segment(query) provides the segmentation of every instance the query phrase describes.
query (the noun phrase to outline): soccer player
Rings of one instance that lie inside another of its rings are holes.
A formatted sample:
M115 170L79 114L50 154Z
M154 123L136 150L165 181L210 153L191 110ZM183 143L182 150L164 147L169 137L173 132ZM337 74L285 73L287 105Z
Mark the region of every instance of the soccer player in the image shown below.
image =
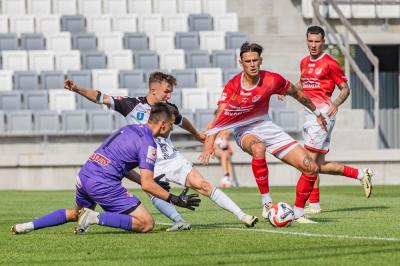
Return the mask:
M305 108L305 114L306 120L303 127L304 147L308 150L310 157L314 159L318 164L320 173L336 175L342 175L351 178L360 180L365 192L365 196L369 198L372 191L371 179L374 172L370 169L359 169L333 162L326 161L324 156L328 153L331 135L335 122L335 117L338 111L339 106L348 98L350 91L345 75L337 62L330 56L323 52L325 31L319 26L312 26L307 29L306 36L307 44L310 55L302 59L300 65L300 69L301 73L300 80L296 85L297 88L302 90L312 101L318 108L327 120L328 131L322 130L318 125L311 111ZM318 178L311 193L309 200L309 205L305 212L312 213L319 213L321 209L319 202L319 178ZM331 97L336 85L340 89L340 93L336 99L332 102Z
M46 215L31 222L11 226L13 234L21 234L48 227L60 225L69 222L79 219L76 233L84 233L91 224L95 224L144 233L152 230L154 226L153 217L136 196L132 195L120 184L126 172L138 167L140 168L141 186L143 190L149 193L176 205L194 210L194 206L198 206L200 201L196 195L185 195L175 196L163 189L154 181L153 172L156 159L156 145L153 137L167 137L172 129L174 120L173 110L166 103L159 103L152 106L148 123L143 125L130 125L123 127L106 138L100 146L89 158L78 174L76 184L76 208L60 209ZM98 213L93 211L97 203L103 208L104 212Z
M189 132L200 141L204 142L205 135L195 129L189 120L180 115L178 108L169 102L173 88L176 84L176 80L173 76L159 72L153 72L149 78L149 93L144 97L113 97L99 91L81 88L71 80L65 81L65 88L81 95L93 102L104 104L110 108L120 113L126 118L129 123L136 124L144 124L148 119L150 110L152 105L161 102L165 102L176 111L174 124L178 125ZM215 203L222 208L232 213L243 223L249 227L254 226L259 219L254 216L246 214L221 190L215 187L205 179L195 167L178 151L174 147L169 136L167 138L158 136L155 140L157 145L157 160L155 166L155 176L165 175L166 180L170 181L182 186L194 189L201 194L208 197ZM153 198L152 200L156 207L164 214L172 220L175 215L179 215L174 207L163 200ZM176 230L189 229L182 223L177 222L170 230Z
M326 121L319 111L306 95L302 91L297 89L288 81L278 74L259 70L263 60L261 56L263 49L259 44L246 42L242 46L240 52L240 61L243 71L231 79L225 86L218 104L218 109L210 130L206 132L208 134L203 151L199 158L206 165L214 152L214 143L217 132L228 128L234 128L234 136L236 141L241 148L252 156L251 166L262 198L263 207L262 216L267 219L268 211L273 201L269 192L268 171L265 153L267 151L283 161L293 166L302 172L296 187L295 218L300 223L311 223L314 222L304 217L304 206L313 188L314 183L317 178L318 167L314 160L309 156L304 148L278 126L274 124L268 114L270 96L274 94L283 95L290 95L313 112L319 125L326 130Z
M220 182L221 187L230 187L233 185L238 186L236 179L234 176L233 169L231 158L233 154L233 148L230 143L230 139L231 133L229 130L224 130L219 132L216 138L215 143L215 149L214 154L219 160L222 168L224 172L224 176L222 178Z

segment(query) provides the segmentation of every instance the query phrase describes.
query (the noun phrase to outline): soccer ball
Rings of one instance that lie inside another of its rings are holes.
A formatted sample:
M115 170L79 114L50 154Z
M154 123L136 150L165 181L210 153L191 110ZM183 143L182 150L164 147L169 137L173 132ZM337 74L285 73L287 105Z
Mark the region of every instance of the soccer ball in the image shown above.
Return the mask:
M291 225L294 220L294 212L291 206L288 204L284 202L279 202L272 205L268 212L268 219L272 226L277 227L286 227L290 225Z

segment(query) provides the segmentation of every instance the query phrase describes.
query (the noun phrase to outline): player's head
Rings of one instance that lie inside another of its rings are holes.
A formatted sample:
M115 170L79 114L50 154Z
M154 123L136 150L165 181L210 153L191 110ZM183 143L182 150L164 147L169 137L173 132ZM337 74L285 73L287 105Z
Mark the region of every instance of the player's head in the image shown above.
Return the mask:
M171 75L160 72L153 72L150 74L149 81L149 92L148 96L151 97L152 104L155 103L168 101L171 97L171 93L173 92L173 88L176 84L176 78Z
M239 61L242 67L245 74L246 75L252 77L258 77L259 73L259 70L262 63L262 59L261 55L263 50L263 47L256 43L252 43L246 42L241 46L240 53L240 59Z
M151 128L155 137L162 137L167 138L173 128L173 124L175 120L175 113L174 108L165 103L160 102L153 105L152 105L148 122L149 127Z
M308 49L312 57L317 57L323 53L323 48L325 41L324 42L325 33L323 29L321 27L317 26L311 26L307 29L306 36Z

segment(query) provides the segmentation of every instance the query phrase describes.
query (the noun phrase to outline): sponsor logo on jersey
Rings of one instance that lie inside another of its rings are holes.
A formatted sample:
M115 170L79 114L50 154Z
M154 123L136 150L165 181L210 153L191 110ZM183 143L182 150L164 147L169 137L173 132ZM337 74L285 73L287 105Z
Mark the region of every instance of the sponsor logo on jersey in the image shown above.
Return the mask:
M315 75L320 75L322 71L322 68L316 68L315 73L317 74Z
M243 97L242 100L243 103L247 103L248 99L247 97Z
M315 67L315 64L314 63L310 64L312 63L308 64L308 67Z
M241 91L240 94L240 95L245 96L251 96L251 92L245 92Z
M156 160L157 156L157 152L156 148L155 148L152 146L148 146L148 149L146 158L146 162L152 164L154 164Z
M136 119L140 121L144 119L145 114L142 112L137 112L136 117Z
M255 95L257 96L253 96L252 101L254 103L258 101L261 97L261 95Z
M89 161L90 160L94 162L96 162L101 165L104 166L108 165L110 163L110 159L109 159L103 155L98 153L94 153L89 157Z
M220 101L225 101L227 97L226 93L223 93L220 98Z

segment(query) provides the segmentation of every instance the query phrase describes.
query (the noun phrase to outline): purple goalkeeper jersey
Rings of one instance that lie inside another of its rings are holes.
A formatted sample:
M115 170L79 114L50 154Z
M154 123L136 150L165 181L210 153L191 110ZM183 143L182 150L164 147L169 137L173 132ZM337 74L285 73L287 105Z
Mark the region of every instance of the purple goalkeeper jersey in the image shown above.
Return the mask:
M107 182L110 184L120 183L123 177L131 170L137 167L154 171L154 166L156 159L156 145L151 131L147 125L128 125L111 134L108 138L104 140L100 147L93 153L79 172L79 176L97 180L103 183Z

